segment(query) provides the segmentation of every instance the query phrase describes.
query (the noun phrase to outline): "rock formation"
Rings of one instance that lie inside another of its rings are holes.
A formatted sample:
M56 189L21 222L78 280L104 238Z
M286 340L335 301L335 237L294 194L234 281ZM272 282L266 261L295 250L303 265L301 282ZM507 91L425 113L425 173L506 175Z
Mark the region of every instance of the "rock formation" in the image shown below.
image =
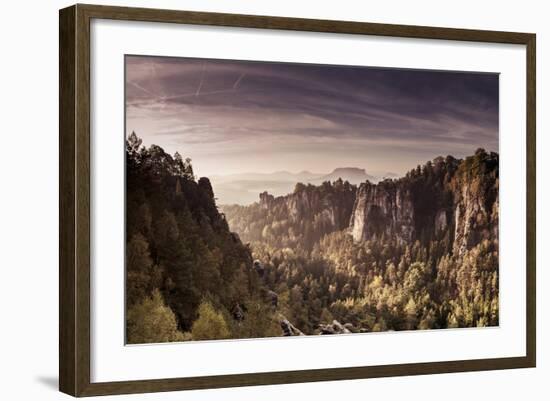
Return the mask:
M400 244L411 244L417 240L428 240L442 237L447 234L452 242L453 255L460 257L469 249L482 240L498 240L498 155L480 150L475 155L463 160L458 160L451 157L439 158L425 165L423 169L414 170L404 178L393 180L385 180L377 184L368 182L360 184L354 204L349 230L355 242L382 238L394 239Z
M368 182L360 184L356 197L350 224L350 228L354 241L359 242L363 240L379 237L385 235L389 238L393 236L400 243L408 243L412 240L414 231L414 212L411 194L408 188L399 185L398 181L386 180L377 184Z
M342 180L338 180L333 183L326 182L318 186L297 183L293 193L284 196L276 197L266 192L260 194L259 202L248 206L230 205L224 205L223 210L233 230L239 233L241 240L247 242L267 241L278 247L293 247L299 245L308 249L324 235L348 228L355 199L356 187Z
M339 322L337 320L333 320L333 322L329 324L320 324L319 326L320 334L348 334L353 332L353 331L349 329L352 329L352 325L348 324L343 325Z
M285 318L283 318L280 322L281 328L283 331L283 336L304 336L305 334L297 328Z
M231 227L239 233L244 242L267 242L277 248L299 246L309 250L324 236L336 231L347 230L356 242L385 239L400 245L413 245L417 240L426 245L430 241L444 238L454 256L460 257L473 246L483 240L498 241L498 154L485 152L482 148L472 156L460 160L450 156L437 158L408 172L404 177L396 179L386 179L377 183L366 181L357 186L338 180L317 186L297 183L293 193L283 196L275 197L266 192L261 193L259 202L248 206L224 206Z

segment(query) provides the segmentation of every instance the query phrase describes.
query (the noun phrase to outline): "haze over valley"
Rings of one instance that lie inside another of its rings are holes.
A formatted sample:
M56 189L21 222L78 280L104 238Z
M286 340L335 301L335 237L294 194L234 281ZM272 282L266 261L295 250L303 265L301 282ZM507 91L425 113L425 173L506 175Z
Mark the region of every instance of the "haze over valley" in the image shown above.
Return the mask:
M247 205L259 201L259 194L266 191L275 196L280 196L292 193L297 183L319 185L326 181L332 182L341 179L352 184L359 184L366 181L377 182L386 178L396 178L397 174L389 172L375 172L376 175L367 173L364 169L353 167L335 168L331 173L314 173L307 171L295 173L284 171L269 173L247 173L224 175L214 175L208 176L213 186L216 199L219 205L228 205L232 204Z

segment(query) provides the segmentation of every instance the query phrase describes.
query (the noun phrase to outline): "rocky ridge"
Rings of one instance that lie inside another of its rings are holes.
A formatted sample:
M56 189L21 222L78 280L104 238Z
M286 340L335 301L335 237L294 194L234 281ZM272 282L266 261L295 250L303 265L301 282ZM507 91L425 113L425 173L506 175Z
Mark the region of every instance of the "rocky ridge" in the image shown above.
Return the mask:
M249 206L224 206L231 227L242 235L241 239L246 242L262 241L271 234L274 238L289 238L285 245L297 244L305 239L309 246L324 235L346 229L357 243L383 237L400 245L411 244L418 240L424 242L448 236L453 254L459 256L481 240L498 238L498 154L478 150L475 155L462 160L450 156L437 158L408 172L404 178L388 179L375 183L367 181L356 186L344 181L326 182L319 186L297 184L294 192L285 196L275 197L266 192L261 193L259 202ZM283 221L272 232L264 228L274 221ZM311 239L310 230L316 234Z

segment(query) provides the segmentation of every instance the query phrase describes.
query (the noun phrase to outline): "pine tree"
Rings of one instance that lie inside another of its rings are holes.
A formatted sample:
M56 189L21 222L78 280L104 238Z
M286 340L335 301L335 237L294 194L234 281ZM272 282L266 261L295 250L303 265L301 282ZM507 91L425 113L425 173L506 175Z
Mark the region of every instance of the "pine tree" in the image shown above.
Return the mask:
M150 256L148 243L145 237L140 234L135 234L131 239L127 245L126 252L127 286L127 304L132 305L142 299L152 291L153 287L159 283L160 279L160 271L153 267L153 262Z
M127 343L134 344L154 343L180 341L184 340L184 336L177 328L177 324L175 316L171 309L165 304L160 292L156 288L150 297L145 297L142 301L137 303L128 309L127 320Z
M200 305L198 309L198 317L193 324L191 330L192 340L215 340L230 338L230 332L227 324L222 314L216 310L210 302L205 300Z

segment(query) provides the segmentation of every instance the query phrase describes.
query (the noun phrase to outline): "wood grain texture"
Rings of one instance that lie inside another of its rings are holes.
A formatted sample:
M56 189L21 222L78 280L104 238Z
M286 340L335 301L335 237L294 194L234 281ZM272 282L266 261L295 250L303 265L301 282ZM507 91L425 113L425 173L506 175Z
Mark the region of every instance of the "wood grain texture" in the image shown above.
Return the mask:
M153 380L95 383L86 389L81 395L86 396L94 396L112 394L123 394L217 388L294 383L361 379L400 376L408 376L430 374L493 370L532 367L525 358L500 358L494 359L424 363L345 368L339 368L293 371L213 376Z
M85 13L80 12L77 5L76 20L76 125L76 156L75 160L76 178L75 198L76 208L76 270L76 302L77 320L76 324L77 344L76 362L77 366L76 388L78 394L90 384L90 242L90 59L90 19Z
M301 31L386 36L409 38L416 38L505 43L526 44L531 34L524 33L478 30L402 25L345 21L341 21L262 16L186 11L89 5L81 4L79 8L93 18L104 18L120 20L156 22L251 28Z
M76 346L76 337L75 326L76 322L75 271L75 205L74 201L75 187L75 122L76 116L74 112L76 99L75 80L75 38L73 34L75 27L75 8L71 7L60 12L59 59L59 125L60 129L59 138L59 276L59 387L61 391L71 394L75 394Z
M526 85L527 89L527 139L527 175L526 179L527 183L527 195L526 203L527 207L526 232L526 292L527 296L526 309L527 357L532 367L536 367L536 35L530 35L527 44L526 59L527 67Z
M536 39L534 34L353 22L164 10L86 5L76 5L60 11L59 23L60 29L60 221L60 328L60 357L59 382L61 391L74 396L85 396L274 384L352 379L534 367L536 363L536 269L535 265L536 233L535 223L536 215L536 166L535 162L536 80ZM527 50L527 243L526 278L527 288L526 356L522 357L342 368L197 377L98 383L90 383L90 106L90 18L268 29L400 37L409 38L505 43L525 45Z
M89 101L89 20L86 15L79 11L78 5L60 10L60 118L60 300L60 344L59 389L70 395L79 395L90 383L90 177L89 160L90 156Z

